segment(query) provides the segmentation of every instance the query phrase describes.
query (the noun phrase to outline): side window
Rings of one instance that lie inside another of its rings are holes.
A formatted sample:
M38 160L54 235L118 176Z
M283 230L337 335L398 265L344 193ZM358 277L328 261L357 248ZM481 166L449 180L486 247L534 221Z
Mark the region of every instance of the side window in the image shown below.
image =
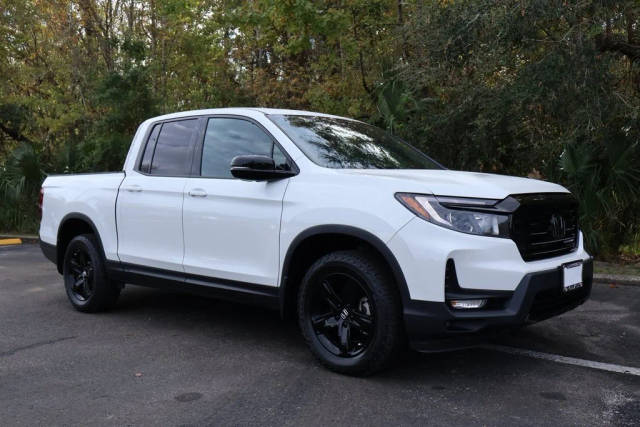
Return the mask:
M201 176L216 178L233 178L229 170L231 161L235 156L251 154L273 157L277 167L288 170L290 168L286 157L275 143L272 138L256 125L247 120L230 118L211 118L208 122L203 146L201 170Z
M278 146L274 144L273 149L272 157L275 163L276 169L281 170L290 170L291 167L287 158Z
M194 137L198 130L198 119L188 119L186 120L167 122L163 124L159 133L154 153L152 159L150 172L152 175L173 176L185 176L190 174L193 146L195 142Z
M160 130L161 124L158 124L154 126L146 144L144 153L141 162L140 167L140 171L145 173L149 173L154 150L157 138Z

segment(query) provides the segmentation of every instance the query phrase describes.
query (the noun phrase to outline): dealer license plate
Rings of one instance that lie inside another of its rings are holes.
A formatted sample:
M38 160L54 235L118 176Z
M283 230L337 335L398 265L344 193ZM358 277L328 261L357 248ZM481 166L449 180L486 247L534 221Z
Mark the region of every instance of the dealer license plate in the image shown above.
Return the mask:
M582 277L582 273L583 265L582 261L578 261L567 264L564 264L562 269L563 273L563 291L567 292L583 287Z

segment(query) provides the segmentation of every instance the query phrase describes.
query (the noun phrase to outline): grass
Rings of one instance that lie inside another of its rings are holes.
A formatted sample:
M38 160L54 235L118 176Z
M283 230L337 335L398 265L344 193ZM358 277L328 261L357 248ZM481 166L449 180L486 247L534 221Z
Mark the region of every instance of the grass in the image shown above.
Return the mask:
M600 261L596 261L594 267L594 273L605 274L627 275L640 276L640 262L622 264L607 262Z

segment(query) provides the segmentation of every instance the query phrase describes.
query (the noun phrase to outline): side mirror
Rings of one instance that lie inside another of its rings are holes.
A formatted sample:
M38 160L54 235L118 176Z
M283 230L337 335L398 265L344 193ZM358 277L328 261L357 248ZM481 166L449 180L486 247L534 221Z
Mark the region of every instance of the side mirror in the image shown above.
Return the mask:
M287 178L296 175L296 172L276 169L274 160L270 157L261 155L241 155L233 158L231 162L230 171L233 177L245 180L258 181L269 181Z

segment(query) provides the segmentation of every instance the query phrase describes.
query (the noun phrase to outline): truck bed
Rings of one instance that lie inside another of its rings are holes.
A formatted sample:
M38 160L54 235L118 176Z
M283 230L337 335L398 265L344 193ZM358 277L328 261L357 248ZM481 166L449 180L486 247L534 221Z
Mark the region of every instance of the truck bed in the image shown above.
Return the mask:
M106 172L99 173L52 175L47 177L42 186L45 191L43 203L44 208L40 229L40 240L51 245L56 245L58 237L58 228L63 219L67 218L71 215L90 221L101 238L106 259L117 260L117 234L115 214L115 208L119 188L125 176L125 172Z

